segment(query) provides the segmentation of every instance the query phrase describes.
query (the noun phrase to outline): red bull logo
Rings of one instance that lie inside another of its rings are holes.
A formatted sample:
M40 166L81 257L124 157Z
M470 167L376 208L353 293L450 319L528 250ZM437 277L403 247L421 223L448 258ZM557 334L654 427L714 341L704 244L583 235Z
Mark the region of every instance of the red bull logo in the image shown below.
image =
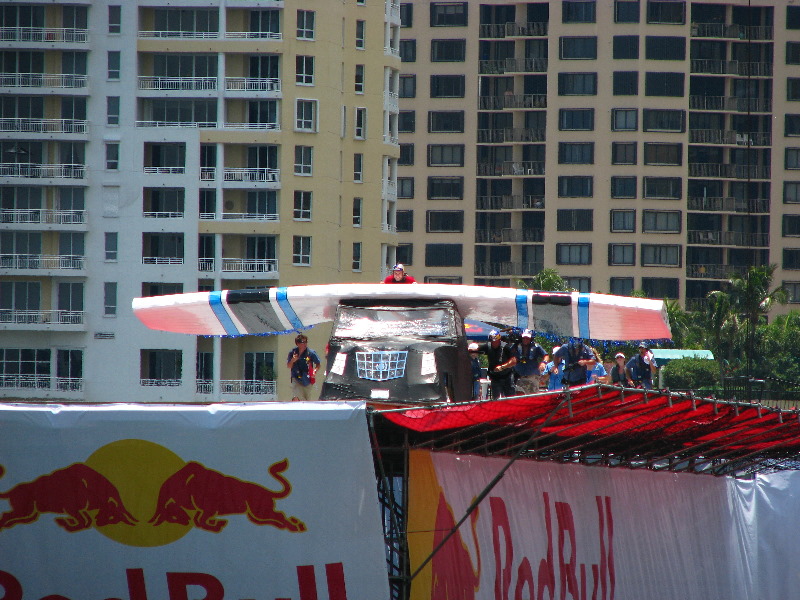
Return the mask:
M163 446L142 440L129 439L111 443L97 450L83 463L76 463L29 481L18 483L0 494L0 501L6 500L11 507L0 515L0 531L36 521L44 514L54 514L56 524L70 533L93 528L115 541L132 546L160 546L174 542L194 528L218 534L226 527L230 518L238 515L259 526L270 526L293 533L307 531L304 522L277 509L277 502L288 497L292 491L291 483L284 474L290 466L286 457L265 469L279 489L275 490L261 484L236 478L194 461L186 462ZM5 473L0 466L0 477Z

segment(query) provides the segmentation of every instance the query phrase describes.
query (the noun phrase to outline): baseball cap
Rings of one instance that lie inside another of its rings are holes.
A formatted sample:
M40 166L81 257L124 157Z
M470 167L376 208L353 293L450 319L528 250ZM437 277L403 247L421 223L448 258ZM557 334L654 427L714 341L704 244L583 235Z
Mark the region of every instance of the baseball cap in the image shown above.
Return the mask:
M615 354L615 359L618 358L626 358L624 353L619 352Z
M552 354L554 354L559 350L561 346L554 346L552 350Z
M478 344L473 342L468 345L468 351L471 352L476 352L480 349L479 348Z
M522 337L532 337L532 334L531 330L527 329L526 329L522 331L521 336Z
M649 349L649 345L645 342L641 342L638 346L640 348L642 348Z
M489 332L488 337L490 339L495 339L500 337L500 335L498 331L493 329Z
M400 263L393 265L392 271L404 271L404 265Z

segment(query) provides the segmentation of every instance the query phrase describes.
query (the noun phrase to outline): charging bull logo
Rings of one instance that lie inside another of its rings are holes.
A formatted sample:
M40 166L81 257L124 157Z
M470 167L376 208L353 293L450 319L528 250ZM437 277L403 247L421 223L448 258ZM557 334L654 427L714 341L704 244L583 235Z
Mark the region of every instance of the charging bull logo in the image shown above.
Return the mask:
M73 532L94 529L117 542L134 546L160 546L174 542L195 528L206 532L219 533L228 525L228 517L242 515L252 524L271 527L294 533L307 531L304 522L279 510L276 502L290 496L293 486L284 474L290 464L285 458L273 464L266 470L280 488L276 491L254 482L242 480L209 468L196 461L186 462L163 446L142 440L129 439L110 443L94 452L84 463L76 463L29 481L18 483L0 495L0 527L0 533L17 525L33 523L43 514L56 514L55 522L66 531ZM0 477L6 472L0 466Z

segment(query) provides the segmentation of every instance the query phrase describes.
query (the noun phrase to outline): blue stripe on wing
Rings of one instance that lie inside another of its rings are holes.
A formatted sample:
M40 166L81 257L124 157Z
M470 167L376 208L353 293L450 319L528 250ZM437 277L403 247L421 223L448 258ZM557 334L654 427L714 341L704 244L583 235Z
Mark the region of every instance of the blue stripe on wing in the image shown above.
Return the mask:
M209 302L210 306L228 335L241 335L245 332L239 332L236 326L231 318L222 302L221 296L222 292L220 291L209 292Z

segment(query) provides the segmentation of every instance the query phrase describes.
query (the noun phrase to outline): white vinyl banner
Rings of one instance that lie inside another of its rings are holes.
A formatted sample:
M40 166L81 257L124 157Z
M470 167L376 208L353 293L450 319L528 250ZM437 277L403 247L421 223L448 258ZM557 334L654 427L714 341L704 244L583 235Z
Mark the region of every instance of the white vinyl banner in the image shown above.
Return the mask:
M798 558L800 554L800 473L778 473L743 481L719 477L524 461L516 461L480 504L478 509L435 554L413 583L413 600L558 600L783 600L800 597ZM446 534L508 462L504 459L416 451L411 459L409 541L414 572L443 541Z
M363 402L291 403L195 406L72 405L68 406L0 405L0 599L5 600L326 600L387 599L389 595L382 529L376 492L376 482Z

